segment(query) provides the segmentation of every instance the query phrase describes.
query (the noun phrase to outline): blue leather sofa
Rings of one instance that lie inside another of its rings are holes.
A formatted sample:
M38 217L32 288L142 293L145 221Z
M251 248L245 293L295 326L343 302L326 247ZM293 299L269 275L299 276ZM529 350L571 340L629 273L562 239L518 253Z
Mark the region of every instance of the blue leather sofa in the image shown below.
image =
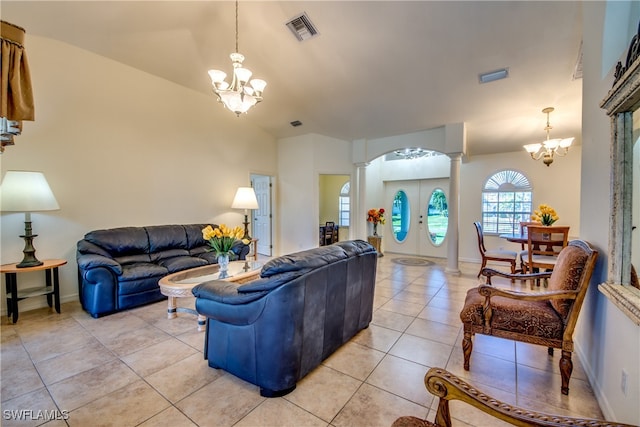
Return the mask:
M77 244L77 254L79 294L82 307L95 318L161 300L166 297L161 294L158 281L168 274L217 262L215 254L208 251L208 243L203 239L201 230L208 224L191 224L187 225L168 225L137 227L126 227L92 231L88 233ZM232 248L238 259L245 259L250 247L239 241Z
M211 281L195 286L192 292L196 297L196 311L207 317L205 347L205 356L210 367L222 369L260 387L261 396L272 397L285 395L295 388L296 383L357 333L368 326L372 318L376 270L378 256L374 247L361 240L341 242L272 259L262 269L260 279L240 286L224 281Z

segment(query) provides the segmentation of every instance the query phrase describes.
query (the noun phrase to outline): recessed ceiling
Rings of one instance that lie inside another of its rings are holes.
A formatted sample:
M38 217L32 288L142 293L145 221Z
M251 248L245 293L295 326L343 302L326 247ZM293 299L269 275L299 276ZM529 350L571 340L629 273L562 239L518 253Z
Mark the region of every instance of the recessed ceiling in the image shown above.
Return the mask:
M246 56L245 66L268 82L262 103L237 120L248 120L278 138L315 133L346 140L378 138L412 132L465 121L470 155L523 150L521 145L543 140L545 122L540 109L554 105L554 135L562 137L574 136L581 141L581 80L573 78L581 44L582 28L581 1L500 1L241 1L239 5L239 51ZM2 1L2 19L26 28L27 38L32 35L56 39L113 59L211 96L211 103L216 103L206 71L212 68L230 67L228 56L235 48L235 4L228 1ZM298 42L285 23L304 12L321 31L321 36ZM479 73L509 66L509 78L481 85L477 82ZM304 122L304 126L291 127L293 120ZM235 115L221 108L220 114Z

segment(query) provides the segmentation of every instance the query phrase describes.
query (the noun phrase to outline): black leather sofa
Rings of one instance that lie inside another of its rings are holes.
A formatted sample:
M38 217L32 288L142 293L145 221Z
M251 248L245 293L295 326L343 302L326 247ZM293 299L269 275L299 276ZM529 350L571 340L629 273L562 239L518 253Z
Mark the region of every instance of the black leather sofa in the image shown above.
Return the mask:
M166 225L139 227L126 227L92 231L88 233L77 244L77 254L79 295L82 306L94 318L161 300L166 297L160 293L158 280L170 273L217 262L215 254L208 251L208 243L203 239L201 230L208 224L190 224L186 225ZM238 259L244 260L249 251L249 246L237 241L232 249Z
M285 395L294 389L297 382L357 333L368 326L372 318L376 270L378 256L374 247L360 240L337 243L272 259L263 266L260 279L240 286L224 281L211 281L195 286L192 292L196 297L196 310L207 318L204 353L210 367L222 369L260 387L261 396L272 397Z

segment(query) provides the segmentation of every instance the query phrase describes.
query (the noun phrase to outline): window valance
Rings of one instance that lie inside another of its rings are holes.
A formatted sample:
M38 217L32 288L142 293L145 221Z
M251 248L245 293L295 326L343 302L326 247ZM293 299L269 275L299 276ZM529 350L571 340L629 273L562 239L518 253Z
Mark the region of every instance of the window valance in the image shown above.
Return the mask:
M24 46L25 29L5 21L0 21L0 38L1 46L0 69L0 152L4 150L4 146L13 144L13 136L20 134L22 120L34 120L34 102L29 67Z

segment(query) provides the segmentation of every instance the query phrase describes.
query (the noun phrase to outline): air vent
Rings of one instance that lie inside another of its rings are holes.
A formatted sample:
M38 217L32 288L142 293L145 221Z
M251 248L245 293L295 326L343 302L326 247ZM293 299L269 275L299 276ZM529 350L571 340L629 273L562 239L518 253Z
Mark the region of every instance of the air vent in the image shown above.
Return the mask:
M315 26L311 22L305 11L303 13L293 18L286 23L286 25L294 35L298 41L302 41L307 40L316 36L319 34Z
M573 80L577 80L582 78L583 74L583 62L582 41L578 52L578 55L574 69L573 76L572 75Z
M479 74L479 83L482 84L491 82L502 79L507 78L509 74L508 68L504 68L502 69L496 70L484 73Z

